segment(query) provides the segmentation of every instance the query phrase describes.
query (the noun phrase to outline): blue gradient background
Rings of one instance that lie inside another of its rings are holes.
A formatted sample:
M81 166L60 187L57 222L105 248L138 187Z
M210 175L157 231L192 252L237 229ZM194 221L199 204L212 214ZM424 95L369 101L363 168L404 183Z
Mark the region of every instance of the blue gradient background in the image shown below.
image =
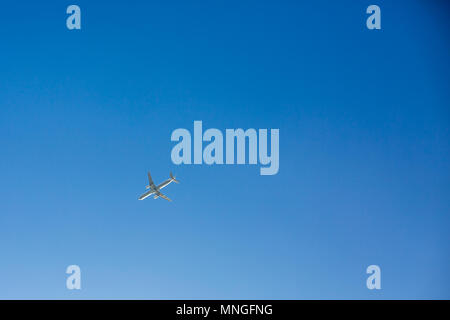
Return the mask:
M151 299L196 298L313 299L383 299L450 298L450 219L449 4L444 1L339 1L73 1L12 1L1 4L0 17L0 298L87 299L100 298ZM203 128L280 128L280 172L274 176L259 176L259 165L174 166L170 158L172 130L182 127L193 131L193 120L203 120ZM156 200L136 201L146 185L146 170L151 170L155 183L166 179L171 169L182 183L163 190L174 202ZM372 3L381 6L383 30L371 31L366 28L366 7ZM78 3L82 13L82 30L70 32L66 27L66 7ZM65 269L75 263L82 269L82 290L67 291ZM374 263L382 269L382 290L367 290L365 268Z

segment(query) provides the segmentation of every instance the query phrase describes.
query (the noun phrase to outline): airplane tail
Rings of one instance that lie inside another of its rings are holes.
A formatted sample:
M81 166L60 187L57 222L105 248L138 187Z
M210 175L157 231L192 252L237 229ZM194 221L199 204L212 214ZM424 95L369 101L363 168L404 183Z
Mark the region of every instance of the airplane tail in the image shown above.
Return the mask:
M179 181L175 179L177 178L173 176L172 172L170 172L170 177L172 180L173 181L177 183L179 183Z

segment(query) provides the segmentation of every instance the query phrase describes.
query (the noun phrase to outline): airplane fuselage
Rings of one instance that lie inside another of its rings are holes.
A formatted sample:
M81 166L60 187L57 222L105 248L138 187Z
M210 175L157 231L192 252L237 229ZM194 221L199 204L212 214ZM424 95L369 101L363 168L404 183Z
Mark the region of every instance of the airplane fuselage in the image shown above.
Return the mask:
M163 188L170 184L170 183L174 181L172 179L168 179L166 180L159 185L157 187L158 190Z

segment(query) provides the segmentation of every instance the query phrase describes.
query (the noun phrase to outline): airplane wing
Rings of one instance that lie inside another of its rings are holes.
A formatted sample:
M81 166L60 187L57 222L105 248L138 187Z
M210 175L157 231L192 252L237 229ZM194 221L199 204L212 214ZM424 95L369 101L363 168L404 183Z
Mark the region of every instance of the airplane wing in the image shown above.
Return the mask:
M173 201L172 200L163 194L159 192L158 191L157 195L162 198L169 201Z
M150 190L146 192L139 197L139 200L142 200L146 198L155 192L152 190Z
M156 187L155 186L155 184L153 182L150 172L148 172L149 187L152 188Z

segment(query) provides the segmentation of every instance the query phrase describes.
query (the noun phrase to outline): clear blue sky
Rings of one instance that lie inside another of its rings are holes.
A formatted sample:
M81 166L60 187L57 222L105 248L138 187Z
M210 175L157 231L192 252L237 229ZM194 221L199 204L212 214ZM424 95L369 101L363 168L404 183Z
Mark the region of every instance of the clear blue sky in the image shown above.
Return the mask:
M0 298L40 298L77 299L110 298L140 299L207 298L337 299L450 298L450 125L449 4L444 1L336 1L10 1L0 6ZM171 161L171 132L178 127L193 130L193 120L202 120L204 128L280 128L280 170L276 176L260 176L259 165L175 166ZM181 183L163 189L173 201L136 199L144 191L148 169L156 182L164 181L172 169ZM80 265L82 273L82 291L68 291L65 286L67 265ZM382 291L367 290L365 269L373 263L382 267ZM78 3L82 13L81 31L69 31L66 27L66 7ZM366 7L378 3L382 14L382 30L371 31L366 28Z

